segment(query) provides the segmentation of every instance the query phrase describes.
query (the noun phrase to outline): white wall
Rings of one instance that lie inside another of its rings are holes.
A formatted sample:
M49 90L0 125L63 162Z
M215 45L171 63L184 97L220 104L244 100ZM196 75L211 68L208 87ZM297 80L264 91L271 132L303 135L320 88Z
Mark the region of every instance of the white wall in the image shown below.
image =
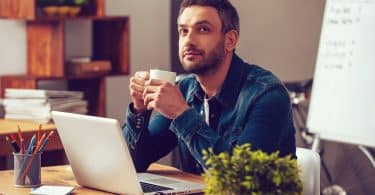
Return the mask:
M251 63L255 63L272 71L284 81L299 80L312 78L313 74L320 33L325 0L315 0L311 1L291 0L232 0L240 15L240 43L238 49L239 55Z
M145 1L133 0L124 0L118 1L110 0L106 2L106 11L107 15L128 15L130 18L130 65L131 75L137 71L149 70L151 68L158 68L167 70L171 69L170 54L170 0ZM128 86L129 82L129 76L123 76L119 77L114 77L107 79L107 116L123 120L125 111L127 106L130 101Z
M9 20L0 19L0 75L9 74L24 74L26 71L26 39L25 24L23 21Z

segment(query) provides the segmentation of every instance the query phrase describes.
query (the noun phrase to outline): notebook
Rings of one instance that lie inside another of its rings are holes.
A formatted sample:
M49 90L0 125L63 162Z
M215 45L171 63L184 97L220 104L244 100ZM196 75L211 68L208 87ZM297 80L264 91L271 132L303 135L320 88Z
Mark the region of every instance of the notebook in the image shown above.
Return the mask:
M45 185L40 187L39 187L36 189L31 191L30 194L31 195L52 195L50 194L57 195L67 195L71 193L74 189L74 187L70 186L57 186Z
M136 173L132 159L118 121L113 119L61 112L56 111L52 111L52 117L58 132L78 185L119 194L154 194L159 191L162 194L176 193L181 194L197 193L203 191L204 185L202 184L190 182L148 173ZM156 186L161 188L151 190Z

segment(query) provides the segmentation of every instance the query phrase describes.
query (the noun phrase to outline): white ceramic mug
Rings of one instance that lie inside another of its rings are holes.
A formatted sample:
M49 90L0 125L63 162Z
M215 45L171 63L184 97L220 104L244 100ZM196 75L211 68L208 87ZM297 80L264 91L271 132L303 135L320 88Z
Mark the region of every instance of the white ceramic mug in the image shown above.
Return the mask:
M176 73L174 72L161 70L155 69L151 69L150 72L150 79L156 79L170 82L171 84L175 85L176 79Z

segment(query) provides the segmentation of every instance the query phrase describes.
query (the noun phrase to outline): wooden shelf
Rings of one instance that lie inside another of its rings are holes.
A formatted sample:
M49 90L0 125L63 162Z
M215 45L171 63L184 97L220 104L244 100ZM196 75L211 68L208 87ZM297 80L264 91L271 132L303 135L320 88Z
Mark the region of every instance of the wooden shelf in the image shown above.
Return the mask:
M44 15L41 9L37 4L37 0L0 0L0 18L16 19L31 20L38 20L43 19L48 17ZM104 16L104 0L89 0L88 4L83 6L79 16L95 16L99 17ZM61 17L64 18L66 17Z
M29 20L27 21L45 22L61 21L84 20L99 21L103 21L107 20L107 21L111 20L112 21L119 20L123 20L125 16L78 16L74 17L47 17L37 18L34 20Z
M15 75L1 76L0 80L1 88L1 95L4 96L5 88L18 88L41 89L43 88L38 84L44 81L52 82L64 81L66 84L66 90L71 90L84 91L85 95L85 99L89 101L89 115L105 116L105 77L109 75L121 75L128 74L129 70L130 53L129 20L128 16L104 16L104 0L90 0L88 4L82 8L80 15L75 17L48 17L43 15L35 0L0 0L0 17L11 19L21 19L26 21L27 47L27 75ZM66 45L65 41L66 21L73 20L87 20L92 21L92 52L91 60L103 60L110 61L112 67L110 73L75 75L69 75L67 69L67 63L64 57Z
M42 76L61 77L65 76L65 62L64 58L65 48L64 42L65 20L45 20L28 21L26 26L27 32L27 74L35 76ZM127 74L129 65L129 22L128 17L94 17L92 28L93 39L92 41L93 45L92 60L109 60L112 65L112 69L111 73Z

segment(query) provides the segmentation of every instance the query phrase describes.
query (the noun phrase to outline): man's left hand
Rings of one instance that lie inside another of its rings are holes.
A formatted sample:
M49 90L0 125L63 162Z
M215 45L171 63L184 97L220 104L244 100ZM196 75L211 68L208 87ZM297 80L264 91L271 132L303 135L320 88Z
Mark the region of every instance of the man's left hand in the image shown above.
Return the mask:
M155 79L151 79L146 82L144 93L143 92L144 103L147 107L148 110L154 109L160 113L167 118L174 119L188 109L189 107L185 101L183 96L180 91L178 87L175 86L168 82L160 80Z

